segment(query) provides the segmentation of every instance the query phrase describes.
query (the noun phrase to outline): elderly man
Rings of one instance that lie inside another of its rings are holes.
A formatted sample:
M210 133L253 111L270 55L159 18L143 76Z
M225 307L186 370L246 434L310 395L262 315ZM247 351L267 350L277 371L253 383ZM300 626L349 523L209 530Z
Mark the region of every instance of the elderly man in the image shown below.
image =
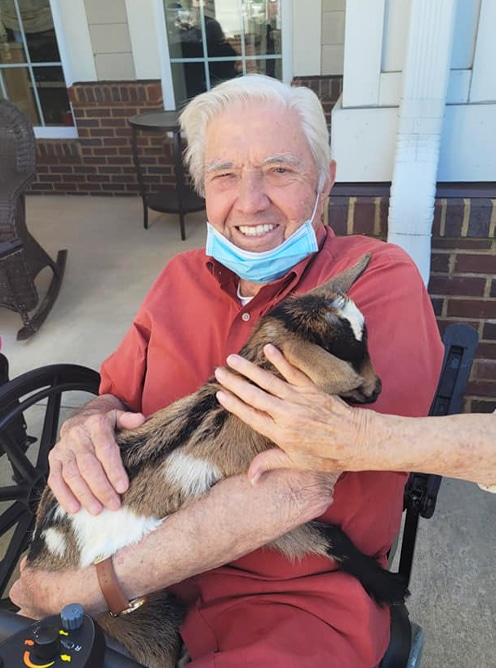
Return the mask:
M94 513L117 507L128 482L113 437L114 428L136 426L145 416L198 388L230 354L239 350L262 314L289 294L307 291L355 262L365 252L373 253L369 267L349 292L368 321L370 352L384 386L376 410L413 416L427 414L442 361L442 347L430 302L414 263L399 248L361 236L337 238L321 221L325 202L334 181L335 165L330 161L326 123L318 98L307 88L293 88L263 76L251 75L228 81L192 100L181 117L189 141L187 160L198 191L205 194L208 220L206 249L181 253L168 264L147 296L121 346L102 366L101 395L63 425L61 439L50 455L50 485L64 508L75 513L81 504ZM332 494L325 473L274 470L253 486L244 475L217 484L201 501L174 515L138 544L119 551L113 558L117 579L129 598L171 585L188 610L181 632L196 668L299 667L372 668L380 663L389 641L389 611L378 607L355 580L335 569L327 560L314 555L292 564L279 553L258 548L314 516L340 525L360 549L384 562L400 523L404 473L343 473ZM36 574L26 568L10 594L26 613L37 615L56 609L69 600L78 599L93 613L106 609L93 567L73 572Z

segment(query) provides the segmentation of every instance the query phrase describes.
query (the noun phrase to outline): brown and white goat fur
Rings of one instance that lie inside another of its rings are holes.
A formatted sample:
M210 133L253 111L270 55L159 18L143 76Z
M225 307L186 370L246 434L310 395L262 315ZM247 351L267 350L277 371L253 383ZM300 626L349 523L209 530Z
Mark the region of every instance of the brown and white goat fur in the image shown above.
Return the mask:
M213 378L196 392L157 412L136 429L119 432L116 436L130 481L129 489L122 497L122 508L117 511L105 511L95 517L82 510L71 516L59 506L49 489L44 490L38 511L36 529L28 557L33 567L51 570L90 565L96 558L110 555L153 530L168 516L206 492L222 478L246 472L255 455L275 445L221 407L215 399L219 386ZM274 370L263 355L263 346L270 342L279 348L288 360L328 393L337 394L356 403L373 402L380 391L380 382L372 366L367 349L367 335L363 315L345 293L366 268L371 255L366 255L354 266L306 294L287 298L260 320L240 354L258 365ZM406 592L403 582L381 567L374 559L359 552L339 527L311 521L270 544L292 559L314 553L334 559L340 568L356 576L379 605L403 600ZM166 590L148 596L145 604L129 615L113 618L106 614L97 619L106 632L123 644L134 658L149 668L167 668L175 665L180 643L178 631L181 618L180 608Z

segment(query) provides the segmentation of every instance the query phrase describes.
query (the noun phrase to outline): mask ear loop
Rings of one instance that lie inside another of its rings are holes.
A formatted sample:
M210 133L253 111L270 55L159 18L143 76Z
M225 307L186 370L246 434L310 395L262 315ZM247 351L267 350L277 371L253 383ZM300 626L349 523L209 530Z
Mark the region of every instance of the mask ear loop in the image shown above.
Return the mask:
M313 209L313 211L309 220L310 224L313 224L314 219L318 206L321 193L320 189L317 193L317 195Z

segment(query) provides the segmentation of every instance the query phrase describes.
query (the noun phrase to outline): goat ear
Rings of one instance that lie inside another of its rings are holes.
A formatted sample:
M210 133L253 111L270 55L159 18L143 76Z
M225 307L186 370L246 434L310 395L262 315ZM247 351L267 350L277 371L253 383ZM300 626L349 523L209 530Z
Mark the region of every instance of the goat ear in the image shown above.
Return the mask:
M330 394L340 394L347 393L363 384L363 378L353 370L350 364L336 357L315 344L300 339L296 341L285 341L280 347L282 352L288 361L304 373L319 387Z
M331 279L331 283L336 292L346 293L354 283L363 273L369 264L371 257L371 253L365 254L351 267L338 274Z

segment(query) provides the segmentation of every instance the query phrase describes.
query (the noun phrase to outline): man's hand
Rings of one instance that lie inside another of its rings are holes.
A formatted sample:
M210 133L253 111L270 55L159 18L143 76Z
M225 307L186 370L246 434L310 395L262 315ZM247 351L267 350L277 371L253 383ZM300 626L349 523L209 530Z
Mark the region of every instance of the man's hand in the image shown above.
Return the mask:
M88 614L94 615L104 611L106 607L99 589L94 568L78 569L70 569L62 571L44 571L30 568L25 556L20 563L20 578L12 585L9 596L13 603L20 608L18 613L36 620L51 614L58 614L65 604L77 602L81 603Z
M62 427L60 440L49 453L49 472L48 484L62 507L69 513L76 513L82 506L93 515L100 513L104 507L115 510L120 506L120 495L128 489L128 478L122 463L119 448L115 441L115 430L126 428L136 428L144 422L144 416L139 413L132 413L122 410L122 403L111 395L104 395L92 401L79 413L65 422Z
M355 455L366 447L365 433L370 411L352 408L336 397L332 397L321 390L304 374L289 363L278 349L269 344L263 348L266 356L286 380L281 379L237 355L230 355L227 361L228 365L243 376L233 374L224 368L218 368L214 374L226 391L217 392L217 398L222 405L257 431L269 438L280 447L260 454L253 461L249 471L250 478L254 483L264 471L277 468L294 468L327 471L356 470L353 464ZM248 382L242 376L253 382Z

